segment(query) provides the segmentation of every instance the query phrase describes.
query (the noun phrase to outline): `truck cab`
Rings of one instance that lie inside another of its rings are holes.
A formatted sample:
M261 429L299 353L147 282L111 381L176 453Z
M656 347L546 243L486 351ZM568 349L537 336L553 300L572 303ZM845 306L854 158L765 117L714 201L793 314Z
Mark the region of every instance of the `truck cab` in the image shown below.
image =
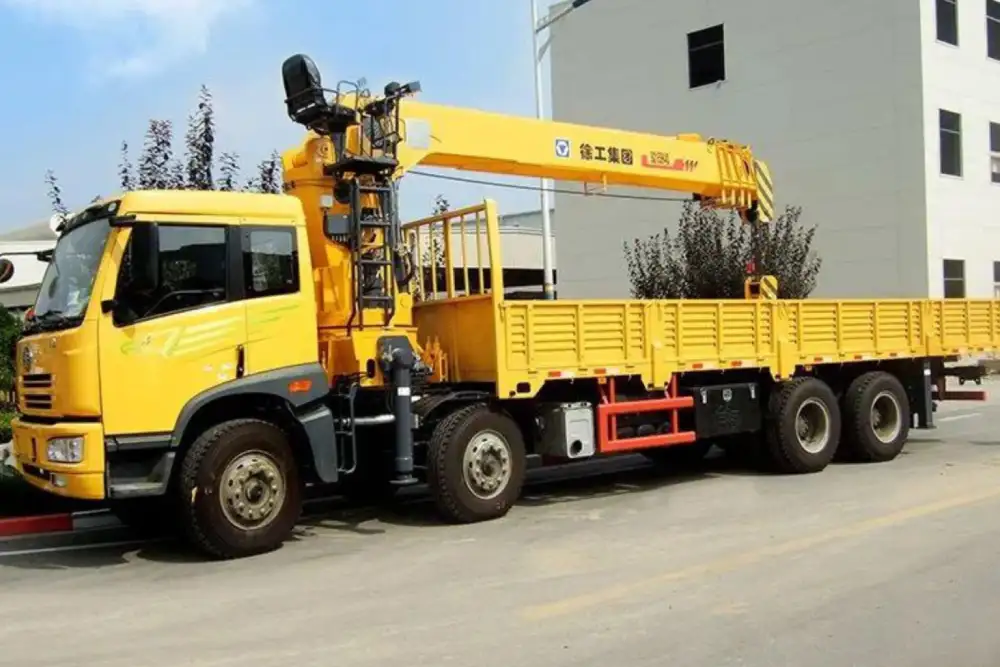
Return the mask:
M156 191L133 192L94 204L63 222L33 310L16 351L16 387L20 417L13 422L15 463L26 480L49 492L81 499L123 501L165 497L179 448L198 431L197 424L241 410L280 409L286 421L312 432L333 431L330 414L309 405L327 390L326 374L317 361L317 331L314 286L302 205L293 197L230 192Z

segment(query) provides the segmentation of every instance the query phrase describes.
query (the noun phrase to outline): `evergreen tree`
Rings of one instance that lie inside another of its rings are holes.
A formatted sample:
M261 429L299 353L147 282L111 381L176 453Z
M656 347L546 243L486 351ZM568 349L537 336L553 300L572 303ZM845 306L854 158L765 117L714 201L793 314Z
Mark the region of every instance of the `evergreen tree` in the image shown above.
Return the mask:
M139 163L139 172L138 185L139 189L170 189L173 174L171 173L172 149L172 123L168 120L160 120L152 119L149 123L145 138L144 148Z
M239 171L239 158L238 154L231 152L220 153L219 166L220 177L216 187L222 191L233 191L238 189Z
M211 94L207 86L202 84L196 110L189 116L187 133L185 138L187 154L186 174L188 187L200 190L210 190L214 188L213 170L215 131L214 111Z
M257 166L257 173L245 185L244 190L251 192L257 192L271 194L277 194L282 192L282 168L280 156L275 150L267 159L261 161Z
M48 195L54 213L65 216L69 213L68 209L63 202L61 191L56 178L52 170L48 170L45 176L45 180L48 187Z
M189 189L232 191L238 190L279 194L283 191L281 158L276 151L257 165L254 175L244 184L240 184L239 155L235 152L223 152L218 155L218 182L215 181L215 137L217 128L211 92L204 84L200 89L196 109L189 115L183 155L177 155L173 145L173 123L168 120L153 119L149 121L145 135L142 150L135 165L130 158L128 141L121 142L118 170L119 185L123 191L138 189ZM67 210L54 174L50 169L45 178L54 211L63 213Z
M122 140L120 152L119 174L120 186L122 191L129 191L133 189L136 181L133 164L131 162L129 155L128 143Z

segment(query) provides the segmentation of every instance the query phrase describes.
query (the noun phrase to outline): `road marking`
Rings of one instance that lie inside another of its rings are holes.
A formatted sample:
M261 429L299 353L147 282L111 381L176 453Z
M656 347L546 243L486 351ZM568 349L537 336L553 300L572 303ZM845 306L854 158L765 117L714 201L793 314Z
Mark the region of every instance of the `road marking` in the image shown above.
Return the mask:
M981 413L970 413L968 414L962 414L938 417L936 421L941 422L949 422L978 417L982 416Z
M142 546L164 540L141 540L137 539L133 540L87 544L69 545L54 547L41 548L12 551L0 551L0 559L8 557L34 555L50 553L83 551L88 550L107 548L115 548L131 546Z
M573 614L636 594L649 593L652 588L708 575L720 575L763 562L768 558L801 552L839 540L860 536L882 528L896 526L918 518L926 517L953 509L1000 498L1000 487L985 491L951 498L913 507L878 517L857 522L824 532L763 547L747 552L737 553L710 561L631 582L607 587L590 593L523 608L520 615L524 620L534 621Z

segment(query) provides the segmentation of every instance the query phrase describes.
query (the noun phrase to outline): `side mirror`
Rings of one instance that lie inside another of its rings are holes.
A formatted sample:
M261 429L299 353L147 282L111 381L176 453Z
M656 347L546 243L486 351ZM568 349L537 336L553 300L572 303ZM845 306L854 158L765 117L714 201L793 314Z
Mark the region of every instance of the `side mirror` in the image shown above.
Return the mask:
M10 281L14 275L14 264L9 258L0 258L0 284Z
M154 223L138 222L133 225L131 236L131 280L133 288L143 291L150 291L159 286L160 280L159 241L158 226Z

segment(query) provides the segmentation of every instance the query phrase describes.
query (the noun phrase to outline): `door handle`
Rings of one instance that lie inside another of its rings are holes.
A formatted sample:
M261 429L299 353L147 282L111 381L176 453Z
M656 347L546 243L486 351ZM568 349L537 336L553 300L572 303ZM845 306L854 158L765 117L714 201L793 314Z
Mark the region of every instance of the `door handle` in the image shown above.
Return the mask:
M245 349L243 345L238 345L236 351L237 351L236 378L242 378L245 373Z

